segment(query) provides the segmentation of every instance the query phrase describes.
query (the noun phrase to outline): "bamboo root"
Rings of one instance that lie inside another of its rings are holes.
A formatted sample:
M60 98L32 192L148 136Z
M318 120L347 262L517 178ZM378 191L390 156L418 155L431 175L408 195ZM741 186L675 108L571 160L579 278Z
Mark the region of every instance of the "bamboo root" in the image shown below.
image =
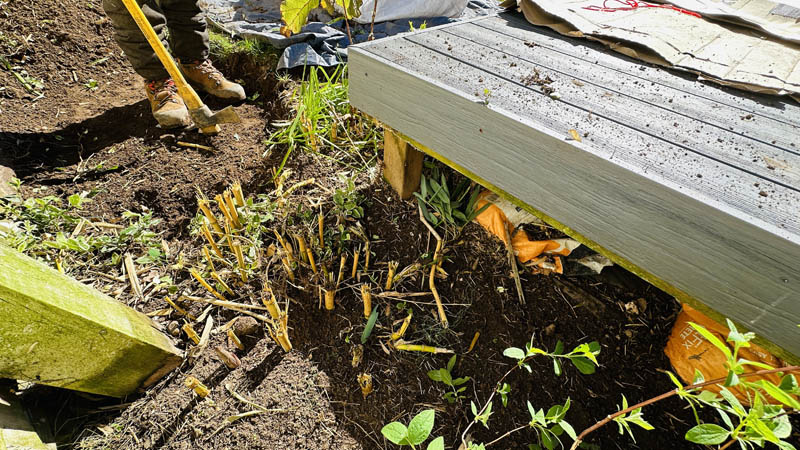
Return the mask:
M442 302L435 284L435 273L437 268L437 264L436 262L440 256L443 243L441 239L438 239L434 259L429 276L429 287L433 295L435 300L440 321L445 330L449 325L448 320L442 304Z

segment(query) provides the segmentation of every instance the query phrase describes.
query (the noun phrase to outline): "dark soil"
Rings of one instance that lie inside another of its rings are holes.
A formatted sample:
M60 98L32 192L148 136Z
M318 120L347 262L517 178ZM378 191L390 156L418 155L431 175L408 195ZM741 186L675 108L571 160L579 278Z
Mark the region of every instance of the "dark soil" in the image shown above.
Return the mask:
M318 308L318 296L305 272L295 284L283 284L282 295L290 297L290 336L296 350L286 354L259 328L244 340L247 349L238 353L243 366L229 371L209 350L182 366L144 394L124 399L107 399L45 387L31 387L23 398L65 447L131 449L328 449L393 448L380 435L381 426L395 419L407 422L416 412L429 407L437 409L435 435L444 435L450 449L471 420L469 400L483 404L512 362L501 354L509 346L521 347L533 337L536 345L550 349L561 339L568 348L595 339L602 345L597 374L585 376L568 366L561 377L555 376L548 360L534 361L532 375L520 370L507 380L513 390L506 409L496 400L489 430L473 426L474 439L485 442L528 421L526 401L541 409L572 398L568 419L578 431L615 411L624 393L631 404L673 388L663 371L671 369L663 349L680 306L671 297L615 266L599 275L579 278L522 275L527 305L519 305L503 245L473 223L446 245L445 278L436 281L451 323L447 331L438 326L431 296L376 300L380 321L364 348L363 361L355 368L350 363L365 323L356 284L350 281L337 295L337 307L332 313ZM74 0L11 1L0 6L0 55L45 82L44 97L35 100L7 70L0 70L0 164L12 167L23 182L24 196L64 195L85 191L98 193L85 207L88 215L114 223L125 210L150 210L163 221L158 229L173 247L196 259L201 242L187 231L195 213L197 188L212 196L239 179L249 195L273 190L271 169L284 157L280 150L263 157L269 121L289 116L272 70L237 55L217 64L232 78L242 79L250 93L260 92L258 101L235 106L243 123L226 126L218 137L205 137L192 130L166 132L155 127L138 77L129 69L111 37L111 30L98 5ZM420 222L415 204L401 201L376 174L360 174L357 183L366 199L363 226L372 243L374 275L380 284L389 261L398 261L401 268L416 262L430 262L435 243ZM588 441L606 449L648 449L691 448L682 435L694 424L691 412L674 398L643 411L658 431L635 430L637 443L619 434L613 424L593 434ZM441 398L445 390L426 376L426 371L445 367L449 356L390 351L382 342L406 315L406 307L415 311L406 340L448 348L460 355L453 374L472 377L462 401L450 405ZM295 182L313 177L321 187L299 189L291 200L303 209L321 202L329 207L338 162L297 152L287 163ZM253 409L233 398L229 389L273 411L242 419L220 429L227 417ZM201 400L182 385L186 375L193 375L213 390L209 398ZM498 444L497 448L524 448L536 438L525 430ZM428 291L419 275L403 281L396 289L405 293ZM364 399L356 379L362 372L373 376L374 392ZM145 313L164 307L159 297L135 305ZM178 146L179 141L211 146L213 152ZM235 317L229 311L216 310L216 325ZM184 275L175 277L183 289L195 289ZM638 314L625 313L628 301L638 304ZM219 333L208 347L228 345ZM101 86L94 92L83 85L92 78ZM481 334L473 350L467 351L476 331ZM182 349L188 346L183 336L175 340ZM155 321L163 327L170 320L159 316ZM298 220L285 226L306 227Z

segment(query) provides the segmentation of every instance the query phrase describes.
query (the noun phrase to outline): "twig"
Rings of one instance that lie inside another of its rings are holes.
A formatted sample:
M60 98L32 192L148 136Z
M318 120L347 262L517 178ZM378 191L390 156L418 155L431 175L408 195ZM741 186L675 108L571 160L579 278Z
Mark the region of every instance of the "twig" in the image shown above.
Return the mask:
M440 236L428 222L425 218L423 213L422 206L418 204L419 215L422 222L430 232L437 239L437 245L429 276L429 287L433 295L436 302L439 318L444 328L448 328L448 321L439 295L435 285L435 273L438 266L437 264L438 258L440 258L443 245L443 242Z
M681 390L677 388L660 395L644 401L623 410L610 415L580 433L572 446L570 450L576 450L587 435L600 428L616 418L627 413L678 394ZM765 375L782 372L800 372L800 366L788 366L780 368L767 370L762 370L739 375L740 379L754 376ZM727 377L723 377L712 380L690 385L683 388L685 391L697 389L707 386L724 382Z
M526 304L516 259L516 255L513 248L511 234L506 225L503 226L505 233L505 242L508 255L509 263L512 269L512 275L514 279L520 303L523 305Z
M177 144L179 146L193 148L199 149L207 151L212 151L215 150L211 147L194 143L190 143L181 141L178 141Z
M374 24L375 24L377 8L378 4L378 0L374 0L373 10L372 15L370 27L370 32L367 40L370 41L374 40Z

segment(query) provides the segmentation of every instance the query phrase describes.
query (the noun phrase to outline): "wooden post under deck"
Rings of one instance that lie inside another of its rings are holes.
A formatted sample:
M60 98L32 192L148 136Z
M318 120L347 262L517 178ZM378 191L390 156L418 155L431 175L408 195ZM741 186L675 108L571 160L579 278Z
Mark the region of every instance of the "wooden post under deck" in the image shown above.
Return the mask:
M402 199L408 199L419 188L423 164L424 154L416 149L409 143L388 128L384 132L384 175L386 179Z

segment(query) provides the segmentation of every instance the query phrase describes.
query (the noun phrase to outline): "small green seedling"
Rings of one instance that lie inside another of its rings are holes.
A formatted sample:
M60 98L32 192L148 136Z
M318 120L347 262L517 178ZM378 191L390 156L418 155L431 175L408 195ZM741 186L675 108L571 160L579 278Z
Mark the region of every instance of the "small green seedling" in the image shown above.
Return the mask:
M635 444L635 439L630 425L634 424L646 430L652 430L655 428L644 419L640 407L614 418L614 421L619 425L619 433L624 434L626 430ZM622 407L618 409L622 411L628 408L628 402L624 394L622 397Z
M461 386L470 380L470 377L452 378L452 370L456 362L457 355L453 355L448 362L447 367L436 370L430 370L427 374L430 379L440 382L451 388L453 392L446 392L442 397L450 403L454 403L462 398L460 394L466 389L466 386Z
M435 419L435 412L432 408L421 412L414 417L407 427L403 424L399 422L393 422L384 426L381 431L384 437L396 445L407 446L414 450L428 439L433 428ZM438 437L428 443L426 450L444 450L444 437Z
M596 357L600 352L600 344L596 341L580 344L568 353L564 353L564 345L562 341L558 341L552 353L539 348L533 347L533 341L526 345L526 350L514 347L508 348L502 353L506 356L517 360L520 367L524 367L529 372L533 372L527 360L532 357L538 355L548 356L552 359L555 373L559 377L563 372L562 360L567 360L573 364L581 373L586 375L593 374L598 363Z
M565 433L572 439L576 440L576 434L573 428L565 419L566 414L570 406L570 401L569 397L563 405L554 405L545 413L543 409L535 410L529 401L527 405L531 420L528 425L534 430L539 438L539 444L529 444L530 450L540 450L543 448L550 450L563 446L559 437Z

